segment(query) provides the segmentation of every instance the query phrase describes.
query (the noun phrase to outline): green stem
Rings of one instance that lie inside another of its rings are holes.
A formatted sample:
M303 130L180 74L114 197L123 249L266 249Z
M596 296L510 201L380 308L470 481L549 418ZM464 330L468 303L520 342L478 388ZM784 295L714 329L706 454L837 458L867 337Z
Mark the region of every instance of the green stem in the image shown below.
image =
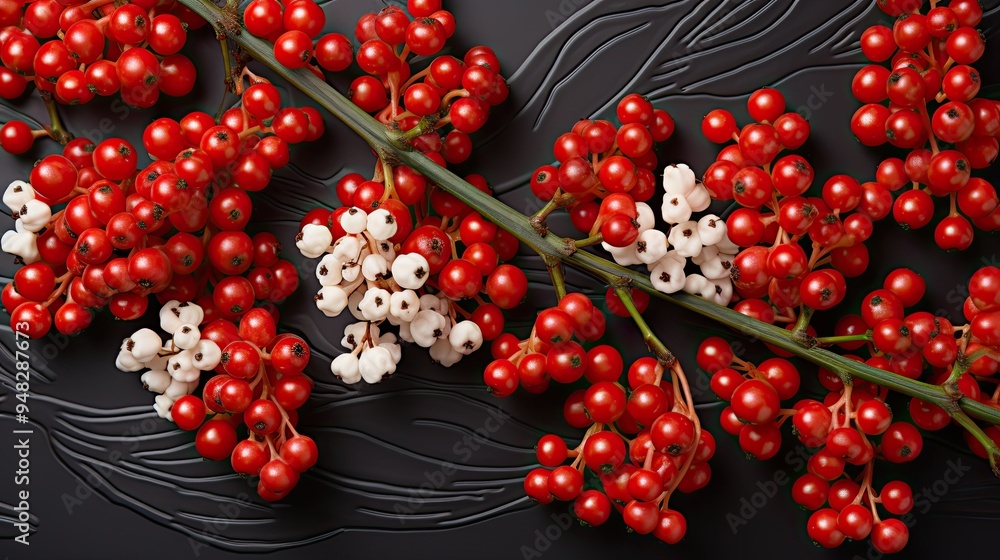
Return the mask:
M931 402L957 415L956 401L940 387L913 380L854 361L824 349L805 347L785 329L749 318L737 312L686 293L664 294L652 287L648 274L625 268L586 251L567 253L564 239L557 236L542 236L532 225L527 217L482 191L408 147L398 146L398 132L391 131L306 69L291 70L281 65L273 58L273 46L242 30L236 19L207 0L179 0L207 21L215 22L230 40L337 117L372 146L378 155L406 164L513 235L547 261L554 259L583 271L618 289L634 286L675 305L694 312L738 331L756 341L765 342L840 375L867 380L909 396ZM959 398L957 404L968 416L1000 425L1000 410L967 398Z
M219 43L223 60L224 70L224 87L221 100L216 115L216 121L220 120L226 108L226 100L229 92L231 91L238 94L242 85L242 79L241 77L240 89L236 87L236 80L233 72L231 56L227 36L221 27L213 24L213 28L216 33L216 39ZM235 13L235 9L229 5L231 0L227 0L226 10L231 13Z
M644 341L649 349L657 358L660 362L666 366L673 364L676 359L674 355L652 331L641 315L634 302L631 295L630 288L619 286L615 288L615 292L626 308L642 335Z
M823 337L816 338L816 343L822 345L833 345L842 343L853 342L870 341L871 337L870 330L864 334Z
M963 411L958 411L952 414L952 418L965 429L984 447L992 469L995 475L1000 477L1000 449L994 441Z
M972 363L989 354L990 350L983 348L969 355L959 354L955 362L948 378L942 385L944 391L956 400L963 396L958 386L958 382L962 375L967 372Z
M795 325L792 331L792 335L795 337L807 347L815 345L815 340L808 336L807 331L810 322L815 310L803 304L800 307L800 312Z
M567 291L561 262L557 259L548 259L546 262L547 269L549 273L552 284L557 296L557 300L561 300L567 295Z
M40 91L40 95L45 105L49 119L50 124L44 127L51 138L63 145L67 144L74 137L64 127L62 123L58 112L57 105L51 93Z
M595 245L602 243L604 239L602 234L600 233L595 235L584 239L579 239L573 240L573 245L578 249Z
M399 133L397 140L397 145L400 149L409 150L413 149L408 145L415 139L435 129L437 123L440 119L440 115L434 114L422 117L414 127L407 131Z
M395 192L393 169L392 165L384 159L380 158L379 160L381 164L383 177L383 182L386 193L391 193Z
M540 210L530 217L529 222L531 226L540 236L544 237L548 234L547 218L553 211L570 205L576 200L574 196L557 190L553 196Z

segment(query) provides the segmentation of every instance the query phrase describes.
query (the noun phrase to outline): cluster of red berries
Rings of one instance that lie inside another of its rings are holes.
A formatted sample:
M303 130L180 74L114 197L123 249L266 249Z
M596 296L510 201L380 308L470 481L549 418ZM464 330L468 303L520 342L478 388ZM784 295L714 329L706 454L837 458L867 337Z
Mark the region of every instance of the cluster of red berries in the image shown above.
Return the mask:
M205 383L201 396L185 395L176 400L169 411L173 420L182 430L197 430L195 445L199 454L210 460L230 460L235 472L248 477L259 476L258 493L265 501L281 500L297 483L301 474L313 466L318 458L316 442L296 431L297 411L309 398L314 383L302 373L310 358L310 347L301 337L289 334L277 334L275 318L267 311L256 307L241 318L238 326L229 319L206 319L201 328L202 338L215 342L223 351L214 376Z
M183 96L192 91L196 76L195 66L189 58L179 52L186 42L188 27L197 28L206 23L182 5L158 0L121 3L108 0L41 0L29 2L16 1L4 2L0 9L0 98L13 99L22 95L30 81L41 92L63 104L72 105L88 103L96 96L109 96L120 92L123 102L136 107L147 108L155 104L161 93L170 96ZM0 129L0 146L10 153L23 154L44 131L33 131L23 121L10 121Z
M206 317L237 320L253 308L255 300L273 303L286 299L298 286L298 272L292 263L279 258L280 245L274 235L263 231L252 237L244 232L253 211L249 193L267 187L272 170L288 164L289 144L317 138L323 133L323 121L315 109L282 108L277 88L260 82L245 90L243 108L226 114L221 125L205 112L190 113L179 122L164 117L147 126L143 139L146 150L156 161L137 173L138 153L128 141L112 138L95 145L87 139L71 140L60 155L45 156L32 170L29 185L11 186L4 202L26 199L15 216L22 221L31 215L35 204L47 219L35 233L20 231L10 237L27 237L22 255L30 253L33 261L15 273L14 282L3 288L3 303L13 322L28 322L31 337L44 336L53 324L63 334L77 334L90 324L93 311L107 306L116 318L130 320L141 317L147 309L149 295L156 295L159 301L195 301L205 309ZM64 208L49 214L49 208L66 203Z
M743 311L765 322L795 321L795 309L802 305L818 310L828 309L841 302L846 294L845 277L859 276L868 267L869 255L864 243L873 233L873 216L864 187L848 175L834 175L824 183L820 197L808 197L807 193L815 178L815 171L804 157L794 154L777 158L782 149L797 149L809 138L810 126L800 114L785 112L786 103L783 95L775 89L765 88L750 95L747 109L756 122L739 128L731 112L720 109L711 111L702 121L702 131L709 140L719 143L736 142L723 148L704 176L703 183L716 200L734 200L741 206L730 214L726 222L729 239L744 249L733 259L732 278L738 294L746 299L739 304ZM767 295L775 307L783 312L776 315L759 299ZM805 240L812 245L808 254L802 245Z
M959 347L952 324L946 317L935 316L925 311L918 311L906 315L905 308L914 306L923 298L926 288L924 279L910 269L895 269L884 279L883 287L867 294L862 301L861 313L844 315L835 325L834 336L866 335L871 341L873 357L865 361L870 365L913 379L920 378L926 362L933 367L950 369L959 355ZM849 342L840 342L840 346L846 350L857 350L865 345L865 340Z
M909 535L909 528L900 519L881 517L876 506L880 504L887 514L905 515L913 506L912 490L905 482L898 480L887 482L877 494L873 482L875 457L894 463L904 463L916 459L922 451L923 441L921 433L913 424L903 421L893 422L893 415L884 401L887 392L871 384L838 385L830 379L821 377L825 388L830 390L823 402L805 399L796 403L792 417L794 431L801 443L816 450L807 463L807 471L794 482L792 493L794 502L814 512L807 523L808 534L814 541L827 548L836 548L846 539L857 540L870 539L874 548L884 554L899 552L906 545ZM846 472L848 465L863 466L863 471L857 477ZM879 443L873 443L870 438L877 438Z
M864 104L853 116L850 128L862 143L871 147L887 143L909 151L904 159L891 157L879 164L874 191L884 214L891 212L895 221L905 228L916 229L928 225L934 218L934 197L950 198L950 213L936 224L934 242L944 250L965 250L973 243L974 225L985 232L1000 229L1000 200L993 185L983 179L971 176L973 170L990 168L1000 151L1000 105L995 101L978 97L981 85L980 73L973 66L985 53L985 42L977 27L984 13L977 0L953 0L945 6L934 6L924 14L901 1L878 3L882 10L897 18L891 27L879 24L866 29L861 38L861 51L872 63L858 71L851 87L856 98ZM894 201L892 193L901 191Z
M383 252L390 267L397 255L421 255L428 269L416 268L412 271L421 277L410 279L453 301L476 300L476 309L471 313L457 306L445 306L453 324L457 312L478 324L484 341L495 340L504 330L503 310L517 306L527 293L527 278L519 268L501 263L515 257L519 245L516 238L432 183L409 166L379 160L371 180L358 173L348 173L338 180L335 191L342 206L332 211L320 208L309 211L300 223L300 230L309 225L327 226L332 234L331 247L360 232L345 230L343 223L348 213L386 211L392 233L385 239L361 226L361 235L389 243L393 251ZM471 156L472 142L469 134L479 129L489 117L489 107L505 100L508 92L496 55L484 45L469 50L462 61L446 54L431 59L421 71L411 71L411 55L431 57L440 51L456 26L450 13L442 10L440 0L408 2L409 15L393 5L361 17L354 30L360 44L355 61L368 75L357 78L350 87L353 102L393 129L405 133L419 127L408 140L411 145L441 166L459 164ZM321 37L314 50L316 60L326 71L344 70L354 59L348 38L335 33ZM280 52L287 51L288 36L301 38L319 30L299 28L288 14L313 0L297 0L285 7L284 34L274 39L279 62L289 65ZM368 282L374 288L399 292L410 283L385 272ZM278 3L273 0L253 0L244 15L245 20L263 17L262 6ZM470 173L464 179L484 193L493 193L484 176ZM349 295L361 296L356 283L351 282ZM492 303L480 298L484 292ZM260 30L248 24L253 34ZM309 245L303 234L299 240Z
M966 325L955 326L948 318L920 310L905 315L904 308L914 306L924 295L925 287L923 279L908 269L896 269L886 277L883 289L873 291L864 298L860 315L846 315L835 326L834 336L848 338L837 345L850 352L867 347L870 357L863 361L869 365L913 379L925 378L930 383L947 386L951 384L962 396L997 407L1000 392L984 389L983 384L997 383L992 378L1000 369L1000 298L1000 269L990 266L979 269L971 278L968 286L969 294L964 306ZM942 407L913 397L908 406L914 423L924 430L940 430L952 423L950 417ZM967 434L967 440L974 451L983 455L983 447ZM1000 430L994 426L986 428L988 434L1000 442ZM930 373L925 376L924 372L929 365Z
M524 484L527 495L542 505L557 500L574 502L573 511L582 523L595 526L606 522L614 509L621 513L630 530L643 534L651 533L668 543L677 543L686 533L686 519L667 504L676 489L686 493L705 487L712 475L707 462L715 452L714 438L700 428L691 403L685 401L677 385L663 380L664 368L656 359L644 356L631 365L627 373L628 393L623 385L624 360L616 348L600 344L587 350L576 340L595 341L605 334L605 316L585 294L571 293L561 299L558 306L543 310L536 319L530 338L523 341L506 332L494 341L490 350L495 360L484 369L485 383L494 397L510 396L519 386L532 393L544 392L552 381L571 385L584 377L590 386L573 392L564 403L564 419L575 428L588 428L582 441L572 450L563 438L551 434L540 438L536 450L540 466L526 476ZM586 481L587 468L595 480ZM563 464L573 458L571 466Z
M544 165L535 170L530 182L530 188L536 197L559 208L567 208L573 226L589 237L600 235L603 241L614 247L625 247L633 243L639 235L637 203L649 201L656 192L657 180L653 173L658 164L654 143L666 141L674 132L674 121L665 110L657 109L640 94L629 94L620 101L616 111L620 126L603 119L582 119L575 124L572 131L559 136L554 143L553 151L558 165Z
M780 401L795 398L800 384L800 374L792 364L781 358L771 358L755 365L735 357L728 342L718 336L704 340L698 351L698 366L712 374L711 388L721 399L730 403L722 412L721 423L724 430L739 437L740 446L749 455L761 460L771 459L779 452L782 438L780 426L791 417L798 441L814 451L807 464L808 471L796 480L792 491L795 502L814 512L806 525L811 539L828 549L839 546L845 539L860 540L870 537L874 547L882 553L898 552L905 546L908 536L907 526L897 519L881 519L876 508L879 503L890 514L903 515L913 506L912 492L905 483L896 480L885 485L879 495L875 493L872 484L873 461L877 456L894 463L911 461L919 455L923 442L921 434L911 423L893 422L892 414L884 401L887 392L875 385L858 381L846 387L839 378L827 372L819 380L829 392L822 402L811 399L800 400L791 409L781 409ZM864 466L860 484L844 471L849 465ZM882 442L877 446L868 439L879 436Z
M780 357L770 358L756 365L737 358L728 342L720 337L712 337L702 341L697 354L697 362L700 368L712 375L710 385L718 397L730 404L721 412L721 424L726 431L739 436L739 443L744 452L761 460L771 459L779 451L781 442L780 420L787 411L782 409L780 402L792 399L798 392L801 382L799 371L792 363Z
M387 239L398 255L418 254L427 262L425 284L453 301L476 300L476 309L470 314L457 308L453 310L464 314L479 325L484 340L494 340L504 331L503 309L511 309L523 301L528 289L527 277L521 269L505 263L516 255L520 243L515 237L488 220L451 195L439 189L428 192L426 179L406 165L384 166L385 171L369 181L357 173L346 174L337 182L336 191L342 206L332 211L320 208L308 212L301 221L300 230L309 224L325 226L330 229L334 242L348 235L342 224L342 219L353 207L367 211L386 210L396 232ZM482 176L473 174L466 177L467 181L487 193L493 192ZM433 213L424 216L423 209L429 205ZM487 295L492 303L481 300L481 294Z
M367 74L352 81L349 95L356 105L397 130L405 132L414 128L423 117L431 127L411 141L414 146L441 165L461 163L471 155L472 145L469 135L482 127L488 119L491 107L500 104L507 98L509 90L500 72L500 62L492 50L484 46L471 48L461 60L449 55L436 56L422 69L416 72L411 68L412 58L432 57L441 51L457 27L453 15L441 7L441 0L409 0L406 11L396 6L387 6L379 12L364 14L355 25L354 36L359 45L356 54L349 38L339 33L330 33L317 38L325 25L325 14L313 0L296 0L284 7L276 0L253 0L243 14L249 32L273 42L275 58L289 69L307 67L322 77L322 69L333 72L345 70L354 62ZM451 131L440 130L450 123ZM314 58L319 68L310 63Z
M493 341L491 349L494 360L484 369L484 378L488 389L496 397L511 396L519 386L532 393L543 393L553 380L564 385L574 383L584 376L595 383L601 380L617 381L623 366L622 356L613 347L602 345L587 351L575 338L581 341L596 341L604 335L606 324L604 313L584 294L572 293L562 298L556 306L543 310L537 315L530 336L523 341L511 333L504 333Z
M823 400L804 399L783 410L780 404L797 396L801 378L794 365L781 358L770 358L755 366L738 358L727 341L715 336L702 342L697 357L699 366L712 375L710 386L721 399L730 403L722 413L721 424L728 433L739 436L740 448L761 461L777 454L782 440L780 426L791 417L795 436L807 447L816 450L807 463L808 470L793 485L793 500L813 512L808 523L809 536L824 547L837 547L846 539L858 540L870 537L874 549L884 553L896 553L905 546L909 534L907 526L897 519L881 519L877 505L890 515L905 515L913 506L912 490L898 479L884 484L880 492L875 492L872 479L875 458L897 463L913 461L924 447L920 429L939 430L951 425L951 417L942 407L913 397L908 404L911 422L895 421L886 401L889 390L856 378L847 386L839 376L821 367L818 381L828 392ZM905 314L905 308L917 304L925 294L925 280L909 269L895 269L885 279L882 287L865 296L860 314L845 315L835 326L832 341L848 352L867 346L870 358L850 354L845 357L912 379L922 378L927 364L933 369L926 380L997 408L1000 391L984 391L980 383L989 383L1000 368L1000 268L988 265L971 276L964 311L969 324L955 328L947 318L922 311ZM966 439L974 453L986 457L985 447L966 431ZM991 439L1000 442L1000 429L992 425L984 430ZM857 476L844 473L850 465L864 467Z

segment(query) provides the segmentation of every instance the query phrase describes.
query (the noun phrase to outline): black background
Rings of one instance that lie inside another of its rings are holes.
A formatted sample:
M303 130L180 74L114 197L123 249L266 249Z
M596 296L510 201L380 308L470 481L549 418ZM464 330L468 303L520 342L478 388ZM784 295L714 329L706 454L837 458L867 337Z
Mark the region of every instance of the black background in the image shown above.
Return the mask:
M405 348L401 372L381 385L344 387L327 370L347 319L326 319L311 306L316 284L306 262L301 290L283 306L283 328L304 334L315 349L309 372L318 382L312 401L302 410L302 431L318 440L322 460L285 502L271 507L251 498L254 490L223 465L199 460L190 436L155 418L137 375L118 372L113 365L120 339L151 320L125 325L102 314L84 335L68 341L56 336L33 342L31 508L33 529L29 548L13 542L13 505L12 334L4 325L0 481L0 553L10 558L233 558L237 552L267 553L272 557L561 558L627 555L640 558L779 553L794 558L879 557L865 541L830 552L813 548L803 529L808 515L790 502L790 484L769 485L795 476L794 443L767 464L744 459L735 440L718 429L719 406L693 363L694 348L703 337L727 332L657 301L648 313L656 331L681 358L695 383L701 417L719 441L709 488L671 502L688 518L688 537L674 548L627 532L618 518L597 529L565 524L568 505L531 506L519 483L534 461L532 447L543 432L579 438L560 418L564 387L539 397L520 393L502 402L487 396L480 379L486 351L447 370L432 365L421 349ZM677 134L659 149L661 163L686 162L701 173L718 150L699 134L700 117L711 108L726 107L746 122L745 97L759 86L776 85L811 121L814 135L800 151L817 167L817 182L842 171L868 181L885 152L860 147L850 135L848 120L858 105L850 93L850 80L863 61L856 44L861 31L873 22L889 20L868 0L816 2L786 0L612 1L562 0L446 1L460 25L451 46L459 56L474 44L493 46L511 85L511 97L478 136L476 154L461 171L483 173L506 203L529 213L539 206L525 186L532 169L551 160L551 142L582 116L611 116L615 101L631 90L646 94L677 120ZM920 493L906 558L973 553L997 524L1000 489L985 463L968 453L957 428L928 435L923 455L904 467L877 464L877 482L902 476ZM300 262L290 241L300 217L313 206L334 204L333 181L346 172L370 173L374 160L364 143L327 115L328 134L313 146L295 146L293 163L256 200L253 228L274 231L291 249L285 256ZM846 303L816 320L820 326L848 311L893 268L909 265L927 278L929 289L922 308L959 318L965 280L980 265L1000 261L995 237L980 235L970 251L949 255L934 248L930 230L904 233L891 223L880 223L870 244L873 257L869 271L854 282ZM70 131L97 139L122 135L139 145L142 128L162 113L177 118L193 108L214 112L221 98L222 66L209 32L193 33L185 50L199 64L199 85L188 99L163 99L155 109L138 112L109 99L62 110ZM539 261L525 255L518 259L534 283L532 299L508 317L513 326L527 326L533 309L554 302ZM329 29L350 34L358 15L380 8L380 1L324 2ZM17 158L0 154L4 180L25 179L34 160L59 148L52 142L39 142L30 154ZM643 354L633 326L614 321L607 338L632 360ZM0 106L0 119L45 117L36 94ZM987 84L998 83L996 46L991 45L978 66ZM995 42L1000 7L992 0L980 29ZM576 288L600 295L604 288L571 272L568 279ZM743 344L746 359L767 354L760 345ZM957 464L963 468L958 483L946 483L946 473ZM343 92L356 68L332 80ZM305 103L304 95L280 87L295 104ZM5 258L0 271L7 281L15 269ZM905 417L905 399L892 401L898 414ZM806 378L816 369L802 365Z

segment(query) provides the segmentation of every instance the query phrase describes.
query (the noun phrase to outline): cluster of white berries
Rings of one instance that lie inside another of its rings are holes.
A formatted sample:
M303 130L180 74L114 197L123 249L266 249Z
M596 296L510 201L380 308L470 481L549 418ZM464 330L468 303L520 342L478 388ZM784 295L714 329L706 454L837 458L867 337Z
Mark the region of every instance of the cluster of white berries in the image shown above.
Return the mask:
M328 317L336 317L346 309L360 322L346 326L342 344L349 352L338 356L331 362L331 371L347 383L376 383L395 372L401 356L399 340L429 348L431 359L447 367L481 347L483 339L479 326L473 321L456 321L454 303L442 296L421 293L430 273L428 261L418 253L397 254L395 245L389 239L396 234L397 226L391 214L382 208L368 213L354 206L340 216L340 225L347 234L335 241L329 227L307 223L296 237L296 245L306 258L320 258L316 268L316 275L322 287L314 298L318 308ZM385 322L399 327L399 336L389 333L382 334L379 325Z
M696 219L694 214L705 211L711 203L711 197L706 187L696 181L695 174L686 164L670 165L664 170L663 183L665 192L661 210L662 219L670 226L667 234L655 228L654 214L646 203L637 202L639 235L635 242L627 247L617 248L604 243L604 248L611 253L616 262L625 266L645 264L650 272L651 282L656 289L664 293L683 291L697 295L721 305L728 305L733 293L730 272L732 262L739 248L729 240L725 221L716 215L708 214ZM686 274L687 259L700 268L700 274Z
M40 258L37 243L38 232L45 228L52 216L51 207L36 198L35 191L31 185L22 181L14 181L6 189L3 195L3 203L11 210L11 215L15 220L15 229L6 231L0 240L0 247L4 252L17 256L26 264L37 262Z
M222 351L215 342L202 338L198 326L204 318L203 308L195 304L173 300L166 303L159 312L160 326L163 331L172 333L172 337L164 341L156 332L148 328L140 329L124 340L115 364L121 371L134 372L146 370L141 377L144 387L157 395L154 402L154 409L159 416L172 421L170 410L174 402L182 396L193 393L198 386L202 372L214 370L220 362Z

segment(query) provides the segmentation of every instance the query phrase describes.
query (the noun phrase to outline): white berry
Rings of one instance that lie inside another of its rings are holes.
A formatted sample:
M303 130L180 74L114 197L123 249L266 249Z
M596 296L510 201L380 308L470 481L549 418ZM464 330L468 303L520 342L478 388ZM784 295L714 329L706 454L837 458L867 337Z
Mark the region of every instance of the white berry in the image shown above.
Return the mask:
M126 349L121 349L117 357L115 364L118 369L125 372L134 372L139 371L145 368L144 364L135 359L134 355Z
M641 233L637 239L635 252L638 260L648 265L654 264L666 255L669 249L669 245L666 234L659 230L654 229L650 229Z
M398 225L390 212L384 209L378 209L367 216L366 228L372 236L379 240L387 240L396 234Z
M192 349L192 362L193 366L200 370L205 371L213 370L220 362L222 352L218 345L212 340L203 339L198 342L196 346Z
M352 235L356 235L365 231L368 222L366 213L358 207L352 207L346 212L342 214L340 220L341 226L345 232Z
M389 310L390 316L395 317L404 322L409 323L416 315L420 309L420 299L414 290L405 290L392 293L390 297L390 308Z
M668 256L657 262L650 272L650 279L653 286L659 291L663 293L674 293L683 289L685 282L684 262L675 259Z
M28 231L18 231L10 230L5 232L0 240L0 249L7 253L20 257L25 264L30 264L40 260L40 255L37 247L36 234Z
M147 370L140 378L146 389L152 392L160 394L164 392L173 381L172 377L164 370Z
M432 360L445 367L450 367L461 360L463 354L457 352L450 342L446 340L439 340L430 347L429 354Z
M333 317L337 316L347 307L349 299L347 293L340 286L326 286L321 288L314 298L315 303L318 309L324 313L327 317Z
M31 185L23 181L16 180L11 182L4 192L3 197L3 203L13 212L19 210L27 201L35 199L35 191Z
M692 213L692 209L683 195L679 194L665 193L661 208L661 213L663 220L669 224L675 224L690 220Z
M427 349L431 346L440 338L446 335L445 330L448 324L448 319L435 311L431 310L422 310L416 314L410 325L410 334L416 344Z
M137 361L142 362L149 362L161 349L163 342L158 334L154 331L148 328L144 328L135 332L126 342L126 346L131 352Z
M38 200L28 200L19 208L15 210L18 219L24 231L36 233L45 228L52 216L51 208L44 203Z
M325 254L317 264L315 272L317 279L322 286L335 286L341 283L342 279L342 267L343 263L337 259L333 254Z
M389 350L380 346L365 350L359 358L359 370L362 377L366 382L372 384L380 382L385 377L390 375L396 371L396 364Z
M677 254L683 257L688 258L697 256L701 252L703 247L698 232L697 223L693 221L686 221L673 226L669 232L668 240L673 247L677 250Z
M715 245L721 242L723 238L727 238L727 230L725 221L713 214L709 214L704 216L698 220L698 230L701 241L705 246Z
M333 237L329 228L323 225L313 224L306 224L296 237L296 246L304 257L309 258L316 258L326 252L333 241Z
M701 184L699 184L685 197L693 212L700 212L706 210L710 205L712 201L710 192Z
M361 242L356 236L348 235L337 240L334 245L332 253L336 259L342 263L347 263L356 261L360 254L362 247Z
M668 165L663 172L663 185L664 189L668 195L678 195L686 197L695 187L696 181L694 172L685 164Z
M367 290L362 300L359 304L359 308L364 318L369 321L376 322L384 320L389 313L390 299L390 292L380 288L372 288Z
M344 382L350 384L354 384L360 381L361 377L359 369L359 359L354 354L346 353L338 356L331 362L331 372Z
M418 253L398 254L393 261L391 267L391 271L396 284L402 288L414 290L419 289L423 286L429 275L429 265L426 259Z
M189 324L183 324L174 332L173 343L179 348L185 350L193 348L197 345L202 335L196 326Z
M483 337L482 332L478 324L473 321L465 320L455 325L451 330L449 337L449 342L456 352L465 355L471 354L480 348L483 343Z
M365 279L373 282L385 277L388 273L389 267L387 260L380 254L370 254L362 260L361 271Z
M157 412L158 416L167 420L173 421L170 410L174 402L174 400L164 395L158 395L154 400L153 408Z

